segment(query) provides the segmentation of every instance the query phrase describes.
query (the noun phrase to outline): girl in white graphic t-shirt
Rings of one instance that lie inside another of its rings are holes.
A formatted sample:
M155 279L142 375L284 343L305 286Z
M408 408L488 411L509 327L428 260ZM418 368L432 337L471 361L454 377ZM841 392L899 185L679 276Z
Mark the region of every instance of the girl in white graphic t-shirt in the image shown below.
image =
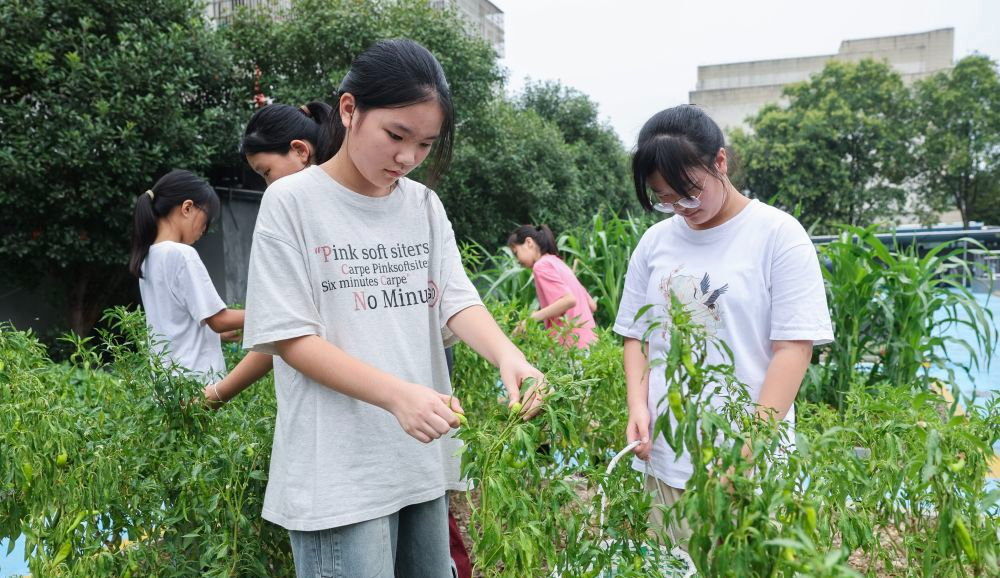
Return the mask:
M430 155L432 181L449 159L455 122L450 90L439 62L428 50L409 40L376 42L356 59L340 86L324 152L330 160L275 181L265 193L255 230L248 283L245 347L274 355L277 419L263 517L289 530L297 576L314 576L335 566L343 576L380 575L420 578L450 575L446 491L459 485L451 430L459 425L460 406L452 394L445 361L443 336L453 333L499 368L511 405L522 401L526 417L538 410L539 399L521 386L528 377L540 383L542 376L496 325L463 270L451 225L435 192L406 177Z
M650 371L649 362L664 357L669 340L663 331L652 331L647 344L641 342L653 316L663 317L673 292L692 313L692 318L732 349L735 374L747 387L761 412L773 412L776 418L794 423L794 400L810 361L813 346L833 340L832 330L818 258L807 233L791 215L742 195L728 179L729 159L721 129L699 107L684 105L661 111L647 121L640 132L632 163L635 189L642 207L675 215L649 228L631 255L622 298L614 329L625 338L624 359L629 417L626 434L629 442L639 441L632 466L639 471L651 471L646 488L669 505L679 498L693 470L688 455L676 456L661 435L654 439L651 432L667 389L662 371ZM677 543L686 544L689 529L675 526L668 529ZM654 308L636 322L636 315L648 303ZM654 509L653 522L662 526L659 510ZM709 363L725 362L710 355Z
M160 178L154 186L137 197L129 271L139 279L141 297L155 350L161 353L165 364L175 364L177 368L205 382L213 382L218 376L227 374L219 335L243 328L244 311L229 309L218 294L197 252L191 245L199 239L220 211L220 202L215 192L207 182L187 171L175 169Z

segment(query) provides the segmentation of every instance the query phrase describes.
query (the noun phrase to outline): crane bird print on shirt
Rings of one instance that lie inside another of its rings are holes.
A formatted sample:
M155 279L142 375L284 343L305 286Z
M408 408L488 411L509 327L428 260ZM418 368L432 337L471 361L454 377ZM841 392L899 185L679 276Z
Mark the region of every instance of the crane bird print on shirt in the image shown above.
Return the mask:
M665 305L668 309L671 303L670 294L673 293L689 312L694 322L704 327L707 334L711 336L715 335L718 329L724 327L724 314L719 302L720 297L728 291L728 283L713 290L709 274L705 273L698 282L694 276L681 273L682 267L678 267L660 282L660 290L665 300ZM663 330L666 339L670 328L666 323Z

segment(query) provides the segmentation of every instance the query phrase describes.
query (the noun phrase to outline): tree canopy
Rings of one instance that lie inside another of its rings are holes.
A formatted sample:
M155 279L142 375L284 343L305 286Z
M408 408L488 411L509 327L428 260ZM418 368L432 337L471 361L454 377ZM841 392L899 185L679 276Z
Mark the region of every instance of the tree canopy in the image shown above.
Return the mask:
M4 23L0 37L0 171L6 176L0 194L0 266L8 277L29 288L52 282L56 299L68 309L69 325L80 333L86 333L104 307L127 278L125 268L135 198L171 167L204 170L226 150L234 150L238 121L228 110L237 86L226 72L234 69L228 49L203 18L201 11L191 0L130 1L38 0L0 3L0 18Z

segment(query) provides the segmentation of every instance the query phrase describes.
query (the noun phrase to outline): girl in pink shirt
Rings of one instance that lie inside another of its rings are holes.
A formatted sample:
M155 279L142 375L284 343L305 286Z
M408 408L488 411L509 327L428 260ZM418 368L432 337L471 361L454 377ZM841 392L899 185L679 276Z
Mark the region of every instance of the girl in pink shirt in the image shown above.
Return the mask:
M508 245L521 265L532 270L540 309L530 314L530 320L544 321L547 328L563 325L563 316L573 324L572 333L574 337L560 339L564 346L574 345L581 349L587 349L590 343L596 339L593 314L597 307L596 303L579 281L573 272L558 255L554 235L547 226L524 225L515 230L508 239ZM524 321L519 327L523 328Z

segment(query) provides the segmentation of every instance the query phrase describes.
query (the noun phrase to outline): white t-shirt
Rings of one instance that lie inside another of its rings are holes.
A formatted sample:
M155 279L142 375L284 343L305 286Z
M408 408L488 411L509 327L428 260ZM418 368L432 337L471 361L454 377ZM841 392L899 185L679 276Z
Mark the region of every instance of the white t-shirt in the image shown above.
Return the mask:
M141 297L155 352L160 350L165 365L172 361L206 383L225 375L227 370L222 351L220 336L205 323L206 319L226 308L196 250L192 246L170 241L152 244L142 267L143 276L139 281Z
M645 233L630 258L623 294L614 329L620 335L641 340L651 320L665 318L671 290L686 304L695 319L732 349L736 377L749 387L752 400L758 400L772 354L772 340L811 340L816 345L830 342L834 337L816 250L802 226L792 216L754 199L737 215L722 225L706 230L692 229L682 217L673 217L654 225ZM692 464L686 452L678 459L661 435L654 440L650 466L655 476L674 488L684 488L692 473ZM660 404L667 392L664 374L654 368L650 375L648 403L652 419L666 410L666 403ZM655 329L650 336L650 360L665 358L668 342L663 330ZM725 361L720 352L714 351L708 356L710 364ZM634 318L645 304L655 304L637 323ZM644 472L647 464L635 457L632 467ZM794 405L784 419L794 425Z
M274 182L265 193L255 229L250 264L244 346L274 355L276 341L316 334L359 360L412 383L427 386L447 395L451 390L442 334L448 320L461 310L482 303L462 265L450 222L437 195L422 184L403 178L388 196L373 198L353 192L332 179L321 167L314 166ZM408 435L389 411L337 392L305 376L276 356L274 360L277 412L268 483L262 517L289 530L316 531L391 515L406 506L436 499L449 489L460 489L458 443L451 435L425 445Z

